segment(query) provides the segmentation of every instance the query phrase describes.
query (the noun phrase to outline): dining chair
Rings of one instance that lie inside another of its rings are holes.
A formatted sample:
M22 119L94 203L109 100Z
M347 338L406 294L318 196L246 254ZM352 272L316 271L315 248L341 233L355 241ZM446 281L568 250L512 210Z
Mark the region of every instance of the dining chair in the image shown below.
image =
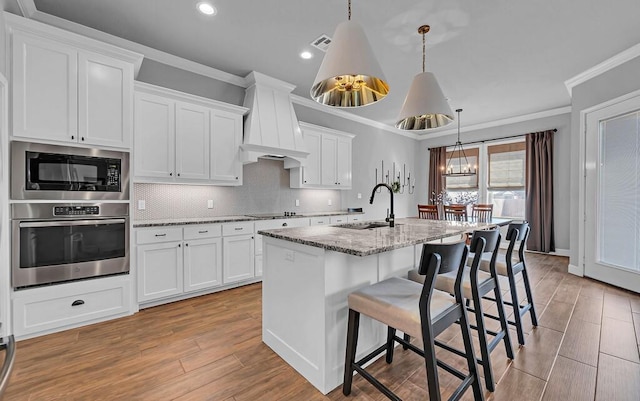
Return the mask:
M468 221L467 209L466 205L456 204L452 204L450 205L444 205L445 220L454 221Z
M460 383L449 399L460 399L467 388L472 387L474 400L484 401L484 395L479 382L479 377L461 285L464 265L468 251L463 241L449 244L424 244L419 265L419 274L426 276L422 284L402 278L395 277L364 287L349 294L348 301L349 308L343 389L343 395L350 396L354 372L358 373L387 397L392 400L402 400L366 369L365 365L379 355L386 352L386 362L390 364L393 360L395 342L402 344L404 349L409 349L424 358L428 394L431 401L441 401L438 367L457 377ZM460 371L454 367L437 359L435 349L436 337L450 326L456 326L457 322L461 330L466 364L466 372ZM387 325L387 342L359 360L356 360L359 324L361 314ZM439 273L457 273L454 291L455 297L434 288L435 280ZM422 349L396 335L396 330L400 330L405 334L422 340Z
M439 218L438 208L437 205L428 205L418 204L418 217L422 219L427 219L438 220Z
M475 221L483 221L481 222L491 221L492 217L493 209L493 204L472 204L472 219Z

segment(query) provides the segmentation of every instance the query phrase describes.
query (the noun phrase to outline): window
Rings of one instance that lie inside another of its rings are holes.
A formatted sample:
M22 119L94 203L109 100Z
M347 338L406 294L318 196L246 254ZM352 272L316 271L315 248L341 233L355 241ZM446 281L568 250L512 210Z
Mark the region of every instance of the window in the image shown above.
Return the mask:
M464 204L477 203L490 203L494 205L493 216L524 219L525 215L525 181L526 155L524 139L516 142L493 144L483 144L476 148L463 149L467 159L466 164L463 154L456 155L451 151L447 152L447 162L453 157L450 166L455 166L454 171L457 170L461 158L463 167L469 164L472 168L477 165L477 175L462 177L444 177L444 185L447 195L443 201L447 203L460 203Z
M497 217L511 217L524 218L525 198L525 165L526 155L524 142L517 142L508 144L492 145L487 147L488 163L487 196L488 202L494 204L494 211L493 215Z

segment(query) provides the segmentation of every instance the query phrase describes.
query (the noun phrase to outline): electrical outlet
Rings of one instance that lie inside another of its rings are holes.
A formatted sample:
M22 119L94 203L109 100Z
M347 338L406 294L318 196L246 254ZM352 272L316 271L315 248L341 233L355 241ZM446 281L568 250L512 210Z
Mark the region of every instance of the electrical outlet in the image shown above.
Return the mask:
M298 207L300 206L300 202L299 199L296 199L295 202L295 206Z
M362 194L360 193L357 194L357 199L361 199L362 198Z
M146 204L145 200L138 200L138 210L145 210L146 208Z
M214 208L214 204L213 200L207 200L207 207L208 209L212 209Z
M332 200L330 199L327 200L327 205L330 206L332 206Z

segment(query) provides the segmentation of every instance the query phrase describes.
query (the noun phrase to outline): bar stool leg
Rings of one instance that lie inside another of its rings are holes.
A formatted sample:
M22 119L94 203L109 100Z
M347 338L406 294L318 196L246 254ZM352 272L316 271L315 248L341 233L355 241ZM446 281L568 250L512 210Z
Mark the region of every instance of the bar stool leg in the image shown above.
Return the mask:
M497 284L494 288L494 296L496 301L501 328L504 333L503 341L505 346L506 354L509 359L514 359L514 354L512 345L510 340L510 336L508 327L507 318L504 307L501 291Z
M525 266L521 272L523 276L523 280L525 288L527 299L530 306L530 310L529 310L533 326L538 326L537 315L535 310L535 306L533 300L528 275Z
M482 362L481 363L484 373L486 387L488 391L495 392L495 387L493 377L493 373L489 354L490 352L488 348L486 328L485 327L481 301L477 291L473 291L473 296L474 310L476 321L476 325L478 333L478 337Z
M427 385L430 401L440 401L441 399L438 375L437 363L435 347L435 341L433 331L430 326L426 327L423 325L422 331L423 335L423 345L425 364L427 375Z
M508 277L510 289L511 298L511 302L513 307L514 313L514 317L518 340L518 342L521 346L525 345L524 333L522 320L520 312L520 302L518 298L515 280L514 276L512 271L509 271Z
M351 392L351 388L354 370L353 365L355 361L356 351L358 336L360 313L353 310L349 309L347 340L344 374L343 393L347 397Z
M460 326L462 330L462 334L468 367L469 372L474 375L476 379L474 379L472 384L471 384L474 395L474 400L484 400L484 396L483 391L480 385L479 374L478 376L475 354L471 337L469 324L466 311L463 307L462 315L460 319ZM432 399L430 393L430 400Z
M394 349L394 342L395 344L394 338L396 333L396 329L392 327L389 326L388 329L387 340L386 357L386 361L388 364L392 363L393 359Z

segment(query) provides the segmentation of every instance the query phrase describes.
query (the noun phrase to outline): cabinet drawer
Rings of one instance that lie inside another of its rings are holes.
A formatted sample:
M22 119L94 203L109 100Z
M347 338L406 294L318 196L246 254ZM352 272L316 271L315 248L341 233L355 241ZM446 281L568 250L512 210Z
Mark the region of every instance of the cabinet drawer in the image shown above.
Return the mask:
M182 227L161 227L163 228L143 229L138 229L136 236L136 244L145 244L166 242L175 241L182 241Z
M311 227L312 226L317 225L325 225L330 224L330 217L328 216L324 216L320 217L312 217L310 220Z
M19 336L49 330L128 312L130 308L130 281L120 279L113 281L91 280L53 287L33 290L26 290L13 300L14 322L15 333Z
M188 226L184 227L184 240L189 240L209 238L220 237L222 234L222 224L209 224L207 225L200 225Z
M346 215L342 215L340 216L331 216L330 220L331 224L338 224L347 223L348 221L348 219Z
M254 222L239 222L237 223L228 223L222 225L222 232L223 236L227 236L248 234L252 234L253 230Z

